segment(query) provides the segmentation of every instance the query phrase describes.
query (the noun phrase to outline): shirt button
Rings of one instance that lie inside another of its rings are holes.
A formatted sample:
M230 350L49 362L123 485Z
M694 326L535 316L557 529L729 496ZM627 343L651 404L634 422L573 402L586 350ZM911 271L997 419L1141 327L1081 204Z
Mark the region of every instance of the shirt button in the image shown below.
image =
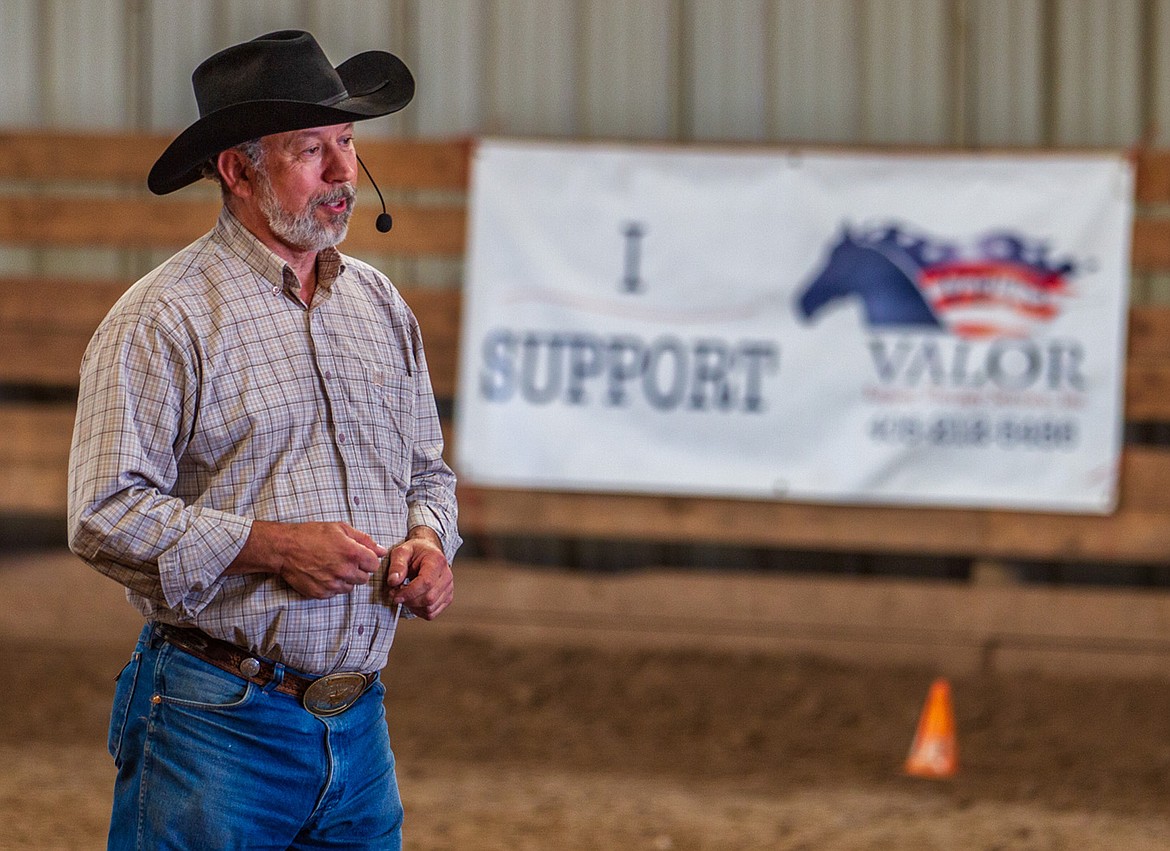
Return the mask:
M279 296L281 292L281 288L277 286L273 286L271 291L274 296Z
M360 497L355 496L353 499L353 503L356 507L361 505Z
M338 441L341 445L346 443L346 435L343 433L339 433L338 437Z
M332 379L332 373L330 370L326 370L324 374L324 378L328 380Z
M364 626L360 625L357 628L357 634L360 636L364 634Z

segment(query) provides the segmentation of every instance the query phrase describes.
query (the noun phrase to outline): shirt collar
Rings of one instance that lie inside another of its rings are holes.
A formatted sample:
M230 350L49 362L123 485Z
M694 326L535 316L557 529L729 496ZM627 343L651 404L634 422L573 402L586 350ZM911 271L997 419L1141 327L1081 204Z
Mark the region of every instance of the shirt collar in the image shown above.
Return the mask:
M234 253L268 285L278 287L294 297L299 289L299 281L290 266L257 238L224 206L221 210L214 232L219 241ZM345 270L344 256L334 247L328 247L317 253L317 289L319 294L315 299L328 297L334 283Z

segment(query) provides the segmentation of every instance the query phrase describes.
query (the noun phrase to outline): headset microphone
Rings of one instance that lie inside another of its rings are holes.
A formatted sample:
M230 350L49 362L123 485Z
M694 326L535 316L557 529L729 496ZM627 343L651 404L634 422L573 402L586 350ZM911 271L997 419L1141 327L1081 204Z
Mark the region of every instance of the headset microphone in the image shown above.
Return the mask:
M393 223L392 218L386 210L386 206L382 194L368 169L358 155L357 159L363 170L366 174L377 194L382 207L382 213L378 215L375 221L375 226L378 231L382 233L386 233L390 231Z

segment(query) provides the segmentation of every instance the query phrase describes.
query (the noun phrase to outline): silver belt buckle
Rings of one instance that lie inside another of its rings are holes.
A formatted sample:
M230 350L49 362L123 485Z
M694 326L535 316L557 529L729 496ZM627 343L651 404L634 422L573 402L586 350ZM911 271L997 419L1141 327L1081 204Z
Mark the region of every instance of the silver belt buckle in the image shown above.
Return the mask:
M305 709L316 716L327 717L339 714L349 708L364 692L368 683L365 675L354 672L341 672L324 676L316 680L306 689L302 702Z

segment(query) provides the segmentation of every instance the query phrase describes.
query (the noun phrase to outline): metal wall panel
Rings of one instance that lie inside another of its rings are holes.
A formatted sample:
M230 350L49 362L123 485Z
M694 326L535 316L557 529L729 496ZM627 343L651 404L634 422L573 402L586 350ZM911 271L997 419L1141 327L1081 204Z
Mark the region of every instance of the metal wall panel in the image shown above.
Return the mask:
M886 144L949 144L954 98L949 88L951 48L948 39L948 0L869 0L858 8L862 13L861 53L863 57L862 114L859 141Z
M125 5L104 0L59 0L42 4L40 49L44 51L40 59L45 75L41 82L42 120L47 124L91 128L117 128L125 126L132 120L131 107L135 90L132 68L125 60L133 55L134 43L128 40L129 29Z
M413 15L416 21L414 69L419 83L417 102L410 107L417 132L425 136L443 136L475 133L482 125L484 101L485 37L485 16L489 5L477 0L446 0L440 3L420 2L414 8Z
M768 138L796 142L840 143L858 141L861 124L861 81L863 77L860 19L857 0L798 0L771 4L769 18L762 29L769 34L768 43L770 102Z
M1146 50L1144 69L1143 102L1146 108L1147 126L1143 128L1143 135L1149 143L1164 147L1170 145L1170 0L1147 0L1149 7L1148 18L1144 23L1144 31Z
M140 125L152 129L179 129L193 122L198 114L191 83L191 74L202 60L228 43L220 32L212 5L207 3L194 3L189 0L156 0L150 7L145 25L148 29L147 48L144 52L143 73L150 78L149 95L139 118Z
M499 0L491 5L485 74L487 105L482 130L485 134L503 134L525 136L578 136L579 66L579 5L577 0Z
M683 115L685 136L690 139L759 141L767 138L769 129L768 43L771 37L770 28L760 23L769 20L769 3L764 0L742 0L731 4L691 3L684 21L685 36L682 72L686 83L683 99L689 106Z
M308 4L305 28L312 31L336 65L353 53L370 50L388 50L402 56L409 39L405 27L405 11L403 2L312 2Z
M44 123L41 96L41 68L38 58L40 44L38 18L38 3L34 0L7 0L0 4L0 33L4 33L4 49L0 51L0 79L4 79L4 85L0 86L0 119L6 127L34 127Z
M679 131L679 28L677 0L580 0L584 10L584 25L579 37L584 39L580 78L583 91L580 127L585 136L614 139L676 139Z
M978 146L1042 145L1047 137L1044 103L1045 85L1045 40L1041 0L983 0L968 7L967 29L969 57L962 82L968 102L965 138L958 141Z
M1052 107L1055 113L1052 142L1061 145L1131 145L1141 137L1141 0L1063 0L1053 23L1056 41L1055 67L1048 70L1053 76Z
M265 33L282 29L308 29L314 22L310 4L300 0L222 0L212 4L217 12L213 19L216 25L215 39L218 45L226 45L246 40ZM328 7L342 4L327 3Z

